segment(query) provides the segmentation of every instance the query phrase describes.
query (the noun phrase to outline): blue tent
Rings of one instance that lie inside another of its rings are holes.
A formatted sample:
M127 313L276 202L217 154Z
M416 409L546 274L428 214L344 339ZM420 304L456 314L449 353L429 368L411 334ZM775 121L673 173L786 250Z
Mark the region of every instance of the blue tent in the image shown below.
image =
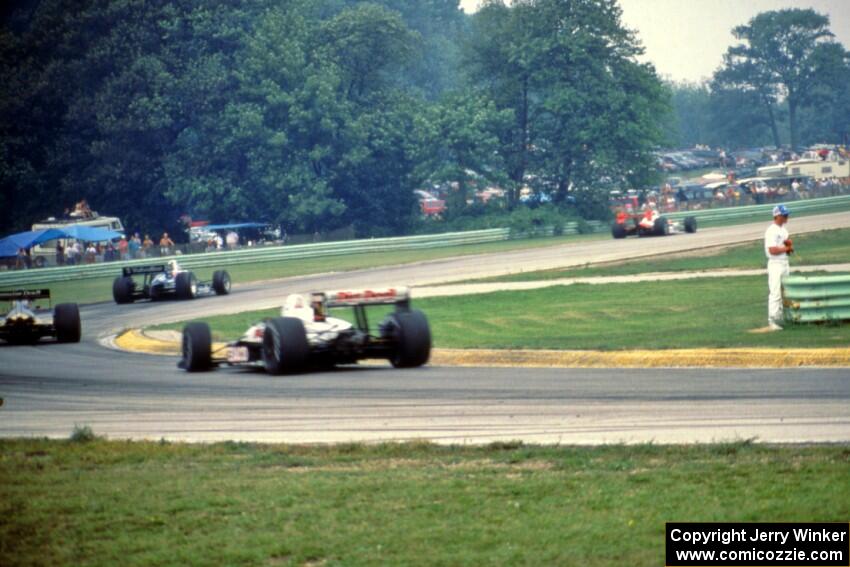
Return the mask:
M54 228L23 232L11 235L0 240L0 257L15 257L21 248L28 248L52 240L63 238L71 238L89 242L99 242L119 238L123 234L110 230L85 226L76 225L63 228Z
M98 242L111 240L122 237L122 233L107 229L93 227L80 225L73 225L57 229L62 232L65 238L73 238L79 240L90 242Z
M6 237L0 240L0 257L12 257L17 255L18 251L22 248L29 248L35 245L51 240L64 237L64 233L58 229L41 229L43 230L30 231L14 234Z

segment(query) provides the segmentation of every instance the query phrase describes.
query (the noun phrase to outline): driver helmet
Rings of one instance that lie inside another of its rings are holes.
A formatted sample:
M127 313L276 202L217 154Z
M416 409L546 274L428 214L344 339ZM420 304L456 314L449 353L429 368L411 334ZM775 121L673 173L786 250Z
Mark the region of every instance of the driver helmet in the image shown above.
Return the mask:
M773 208L773 217L781 216L788 217L790 214L790 209L783 204L779 204Z
M312 319L313 315L313 311L302 294L290 294L286 299L285 303L281 311L281 316L295 317L303 319Z

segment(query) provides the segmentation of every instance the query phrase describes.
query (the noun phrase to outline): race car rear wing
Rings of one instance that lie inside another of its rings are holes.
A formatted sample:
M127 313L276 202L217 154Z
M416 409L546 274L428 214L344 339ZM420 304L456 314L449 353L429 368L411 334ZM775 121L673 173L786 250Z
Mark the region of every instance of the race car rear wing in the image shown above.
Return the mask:
M410 293L407 287L392 288L340 291L332 291L313 293L311 299L311 303L321 302L326 308L362 305L407 305L410 300Z
M122 275L125 277L141 274L153 274L167 272L168 270L165 264L159 265L138 266L128 267L122 267Z
M50 299L50 289L38 289L36 290L24 290L4 291L0 291L0 301L32 300L43 299Z

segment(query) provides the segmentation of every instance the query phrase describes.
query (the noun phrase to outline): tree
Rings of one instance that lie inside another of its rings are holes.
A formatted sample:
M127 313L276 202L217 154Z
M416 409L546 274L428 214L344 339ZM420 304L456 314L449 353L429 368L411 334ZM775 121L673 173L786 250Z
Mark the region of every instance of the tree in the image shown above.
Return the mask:
M512 200L516 202L519 190L530 178L560 201L578 186L593 186L602 170L619 182L642 186L653 174L651 150L663 139L659 118L668 111L667 94L651 66L635 62L642 50L632 33L620 23L621 11L614 0L582 0L568 3L557 0L526 0L513 2L510 7L494 0L487 3L474 17L474 36L469 53L473 80L494 100L498 108L512 110L515 124L502 135L501 144L512 186Z
M802 108L812 105L816 99L815 88L823 71L822 64L832 59L823 55L824 50L835 50L830 41L833 35L829 30L829 18L810 9L785 9L760 13L746 24L733 28L733 35L741 44L730 47L724 57L724 66L715 76L715 82L721 87L755 93L769 118L775 145L780 144L777 122L776 110L779 103L783 100L787 106L790 142L793 148L799 145L799 113Z
M446 182L457 185L457 189L450 194L449 211L459 212L467 206L469 180L472 175L497 184L502 184L508 180L504 174L504 164L499 151L499 134L509 128L513 120L512 112L508 110L497 111L495 104L481 94L467 91L450 93L433 109L431 123L435 125L431 145L435 149L433 170L428 177L430 181L439 183Z
M677 147L692 147L698 144L712 143L713 131L710 114L710 91L706 83L671 83L667 85L669 90L672 109L671 123L667 125L667 135L670 145Z

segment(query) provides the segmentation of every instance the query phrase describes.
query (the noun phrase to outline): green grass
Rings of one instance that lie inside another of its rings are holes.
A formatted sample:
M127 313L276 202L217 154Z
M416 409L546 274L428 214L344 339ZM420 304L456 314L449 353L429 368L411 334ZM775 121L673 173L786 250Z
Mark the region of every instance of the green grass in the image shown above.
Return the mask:
M429 319L436 347L459 348L603 349L612 350L645 348L656 349L708 347L846 347L850 342L850 325L808 325L790 326L781 333L754 334L747 331L767 324L767 276L618 284L557 286L535 290L498 292L478 295L423 299L415 301L415 307L424 311ZM218 339L237 338L253 321L278 314L279 310L268 310L207 318ZM180 330L183 322L156 327ZM372 316L371 321L378 322L380 317Z
M846 521L850 514L850 448L846 445L812 446L766 446L744 442L689 446L542 447L506 442L483 447L442 447L426 444L298 446L225 443L202 445L141 442L0 440L0 554L4 565L211 565L469 565L663 565L665 521L726 522Z
M328 272L349 271L384 266L391 266L457 256L462 256L559 245L568 242L606 238L606 234L590 234L586 235L525 239L457 246L452 246L423 250L411 250L355 254L340 256L225 266L235 284ZM50 288L54 303L72 301L81 304L112 300L112 284L115 276L55 283L38 286ZM199 279L210 279L215 268L204 268L194 271ZM115 275L120 275L120 269L116 268ZM157 263L158 259L152 259L150 263Z
M629 275L644 273L730 269L755 269L764 267L765 261L763 245L760 241L743 245L714 249L703 255L699 252L680 257L660 257L643 259L607 265L590 265L578 268L525 272L503 276L473 280L479 282L533 281L566 278ZM801 235L793 238L797 254L791 258L792 267L850 262L850 229L837 229Z

